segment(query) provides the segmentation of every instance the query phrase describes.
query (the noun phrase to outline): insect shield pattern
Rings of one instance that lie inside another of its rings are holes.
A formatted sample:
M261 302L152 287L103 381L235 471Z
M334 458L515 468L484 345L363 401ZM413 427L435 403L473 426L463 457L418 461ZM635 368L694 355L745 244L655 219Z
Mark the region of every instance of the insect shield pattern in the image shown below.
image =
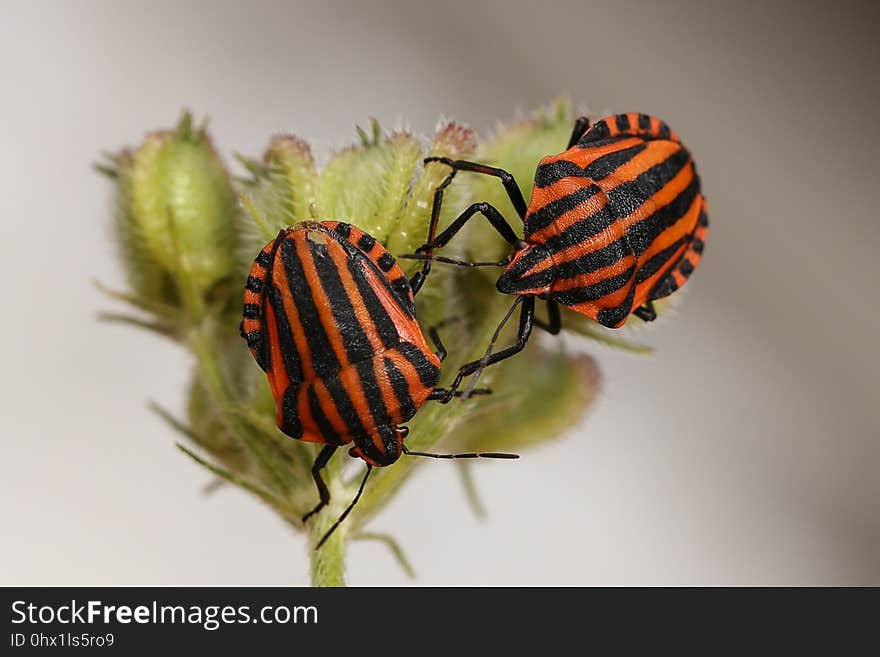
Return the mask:
M693 159L678 137L663 121L645 114L629 113L607 117L590 126L586 117L577 120L566 151L540 160L531 201L527 206L515 179L505 170L473 162L443 158L427 158L425 163L440 162L453 169L437 189L427 241L412 257L424 260L421 275L428 276L433 259L467 266L490 265L505 266L496 284L498 291L519 296L514 305L522 304L516 344L461 367L460 376L466 376L522 350L535 323L555 334L561 329L560 304L611 328L621 327L633 313L646 322L656 318L653 301L668 296L684 284L701 259L708 231L707 211ZM485 202L473 203L444 230L437 233L444 190L459 170L498 177L524 224L522 240L495 207ZM446 245L471 218L481 213L514 250L507 259L499 262L467 263L433 255L435 250ZM538 322L534 316L536 297L548 302L549 323Z
M501 454L438 455L409 452L403 444L409 430L403 426L429 398L447 403L455 394L455 390L437 388L444 349L435 328L428 330L435 342L436 354L429 346L416 319L413 289L395 260L372 236L344 222L305 222L283 231L263 248L255 260L246 283L241 332L259 366L266 372L276 405L276 425L290 437L326 445L316 459L312 471L321 501L303 520L322 510L331 497L320 473L340 445L352 443L349 453L366 461L367 470L355 499L320 542L319 547L358 501L372 467L392 465L403 453L440 457L509 457Z

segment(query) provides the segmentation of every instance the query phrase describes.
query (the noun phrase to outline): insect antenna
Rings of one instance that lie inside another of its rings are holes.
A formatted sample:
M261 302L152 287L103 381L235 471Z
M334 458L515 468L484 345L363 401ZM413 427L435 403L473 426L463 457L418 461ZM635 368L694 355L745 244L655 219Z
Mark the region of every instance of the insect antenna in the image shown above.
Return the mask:
M315 549L320 549L330 536L339 526L351 511L358 501L364 489L367 480L372 469L371 465L367 464L367 468L363 479L356 495L350 504L330 528L323 536L317 545Z
M397 257L401 259L407 259L423 261L432 261L464 267L497 267L506 266L510 261L510 257L497 261L470 262L452 258L430 254L422 253L412 253L410 254L402 254Z
M411 456L418 456L442 459L488 458L503 459L518 459L519 455L510 453L488 452L475 452L451 454L443 454L419 452L409 450L404 446L402 450L404 454Z

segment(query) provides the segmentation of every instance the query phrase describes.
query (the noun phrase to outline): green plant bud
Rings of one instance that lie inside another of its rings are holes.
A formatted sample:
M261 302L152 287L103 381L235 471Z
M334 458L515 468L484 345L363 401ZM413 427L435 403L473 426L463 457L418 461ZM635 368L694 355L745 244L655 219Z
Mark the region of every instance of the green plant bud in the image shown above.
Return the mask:
M309 145L303 140L293 135L277 135L272 138L264 156L264 164L282 175L288 186L285 195L289 215L297 222L309 218L309 207L315 201L316 173L314 160Z
M178 295L169 272L158 263L148 249L144 248L144 242L134 209L133 196L134 181L133 154L129 149L108 157L108 164L97 165L97 169L115 181L116 187L116 202L114 216L114 230L121 262L126 273L129 285L137 299L146 304L153 303L163 306L173 307L178 305Z
M514 451L563 437L569 429L578 425L595 401L599 390L600 375L597 363L590 356L569 354L560 349L531 348L500 365L493 380L493 394L484 400L452 434L447 447L452 451Z
M384 136L376 120L371 120L371 135L359 130L361 143L338 152L329 160L320 174L317 198L317 213L322 218L343 220L358 226L384 243L395 230L404 207L412 178L421 155L419 140L407 133L396 133Z
M550 106L539 111L533 116L499 128L492 137L482 142L475 158L478 162L507 170L513 175L519 186L527 203L532 195L536 167L543 157L563 151L570 136L574 120L569 110L569 104L564 100L559 100ZM485 201L495 206L516 230L520 220L508 197L500 180L494 177L469 174L458 174L456 183L468 186L470 197L475 201ZM467 226L467 236L460 238L467 246L468 255L477 257L481 260L494 260L503 258L509 253L510 247L496 232L481 225L475 226ZM498 273L493 270L487 269L483 272L490 276Z
M282 229L311 218L310 209L316 200L317 176L314 160L309 144L294 135L277 135L271 139L261 163L239 157L240 161L251 174L252 178L244 181L244 192L242 201L250 217L244 221L241 231L243 251L248 268L255 253Z
M421 175L413 186L394 231L386 240L386 246L393 254L412 253L425 242L434 194L437 187L449 173L449 168L439 163L431 163L423 168ZM441 125L435 134L428 152L425 156L464 159L472 156L476 148L476 134L469 128L450 122ZM449 217L461 198L462 189L450 189L445 197L444 217Z
M228 175L203 128L193 129L190 114L184 114L176 130L150 133L138 149L117 158L120 205L119 237L133 285L140 294L161 295L163 301L169 300L165 282L170 278L179 287L190 286L203 296L215 285L231 274L235 266L234 255L238 209L236 195Z

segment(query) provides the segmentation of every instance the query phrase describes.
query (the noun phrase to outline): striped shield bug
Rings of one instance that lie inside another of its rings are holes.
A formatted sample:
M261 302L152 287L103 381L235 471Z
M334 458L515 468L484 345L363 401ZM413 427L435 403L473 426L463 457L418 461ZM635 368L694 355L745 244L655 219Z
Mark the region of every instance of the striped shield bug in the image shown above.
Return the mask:
M577 120L566 151L544 158L537 166L533 195L528 207L514 178L505 170L472 162L442 158L427 158L424 163L441 162L453 169L435 192L427 242L413 255L402 256L423 260L422 270L413 277L414 286L422 284L434 260L464 266L505 266L496 284L497 290L519 297L499 328L510 318L516 305L521 304L517 344L491 354L492 344L483 359L462 366L457 380L523 350L534 323L554 334L561 330L560 304L611 328L621 327L632 313L646 322L656 318L653 301L668 296L684 284L701 259L708 230L706 206L692 157L675 133L661 120L644 114L630 113L607 117L590 126L586 116ZM498 177L524 225L522 240L496 208L486 202L474 203L437 235L443 192L459 170ZM468 262L434 255L434 250L444 246L472 217L481 213L514 250L509 257L499 262ZM549 321L545 323L534 318L535 298L547 300Z
M352 443L349 454L364 460L368 467L355 498L318 544L319 548L354 507L363 490L372 467L392 465L403 454L441 458L517 458L513 455L497 453L431 454L408 450L403 443L409 431L404 425L428 399L447 403L457 394L454 388L437 388L441 365L446 353L435 326L428 330L437 352L431 350L416 319L413 289L396 261L375 238L348 223L311 220L283 230L262 249L252 265L245 289L241 332L259 366L265 371L276 405L276 424L289 437L324 444L311 470L321 501L303 518L304 522L330 502L330 492L320 473L339 446Z

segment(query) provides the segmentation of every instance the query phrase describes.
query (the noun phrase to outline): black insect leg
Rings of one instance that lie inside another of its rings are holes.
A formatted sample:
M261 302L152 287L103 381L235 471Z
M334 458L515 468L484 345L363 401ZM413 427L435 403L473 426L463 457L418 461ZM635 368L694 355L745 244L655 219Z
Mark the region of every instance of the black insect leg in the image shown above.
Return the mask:
M483 358L464 365L460 368L459 374L466 376L477 372L488 366L510 357L523 350L530 336L534 322L535 296L521 296L516 301L522 303L522 308L520 313L517 342L513 345L495 353L491 352L498 337L510 314L505 317L496 329L486 354Z
M344 520L354 507L358 501L364 489L367 480L371 471L372 466L367 463L366 472L355 497L350 504L331 527L320 540L315 549L320 549L330 536Z
M417 255L427 251L427 256L424 260L421 271L416 272L410 280L410 284L414 294L420 289L429 274L434 257L433 250L445 246L460 229L476 214L481 213L507 242L515 246L521 242L503 216L494 206L484 202L472 204L443 231L438 235L434 236L439 218L439 211L442 198L442 185L435 193L435 197L429 231L429 241L417 250Z
M458 316L445 320L434 326L428 327L428 334L435 346L437 356L441 362L447 357L447 351L441 340L437 329L448 324L459 320ZM454 397L459 397L463 394L459 391L440 388L435 388L426 399L438 401L445 403ZM491 394L491 390L483 388L473 390L470 394L483 395Z
M428 236L426 244L433 244L439 223L441 209L444 190L451 183L457 171L454 168L449 174L438 186L435 190L433 197L432 210L429 223ZM416 272L409 280L413 295L417 294L424 283L431 269L432 260L428 258L423 261L422 269Z
M568 143L567 149L571 148L578 143L580 139L590 126L590 122L588 118L582 116L577 119L574 126L570 139Z
M535 317L533 321L535 325L539 327L553 335L557 335L561 330L562 326L561 321L561 316L558 303L554 301L547 301L548 317L548 321L546 322Z
M527 296L519 296L497 327L483 358L464 364L459 370L452 384L446 391L446 397L438 400L442 403L446 403L455 396L458 396L457 390L465 377L476 373L478 377L482 369L514 355L523 349L527 343L531 333L534 320L535 297ZM520 303L523 305L520 314L517 342L513 345L495 353L491 352L499 336L501 331ZM481 389L474 389L461 395L466 397ZM476 383L476 376L472 383Z
M520 218L524 220L527 208L521 191L512 174L502 169L468 161L439 157L429 157L424 160L425 165L431 162L441 162L453 168L453 171L468 171L493 176L500 178L513 206Z
M501 213L491 204L484 202L479 202L471 205L465 210L443 231L431 242L420 247L416 252L431 251L436 248L441 248L446 245L465 224L476 214L482 214L505 240L514 246L522 241L515 233Z
M320 501L312 510L303 516L302 521L306 522L308 518L320 511L325 506L329 503L330 497L330 493L328 488L322 477L320 472L327 464L337 448L335 445L326 445L321 451L316 458L312 468L312 475L319 493Z
M657 316L653 303L653 301L649 301L633 311L634 315L646 322L650 322L655 320Z
M499 211L487 203L474 204L462 213L440 236L436 235L439 223L444 191L459 170L475 172L499 177L507 192L516 211L524 221L526 205L521 192L513 176L504 170L466 161L440 157L431 157L424 160L425 164L439 162L451 167L452 171L438 186L434 193L427 241L416 253L426 252L433 257L433 250L446 244L474 214L481 212L506 241L515 246L521 241ZM411 277L410 284L414 295L422 287L431 269L432 259L429 257L424 260L422 268Z
M437 326L431 326L428 330L429 336L434 344L436 350L435 354L441 362L445 359L448 353L440 338L437 328Z

